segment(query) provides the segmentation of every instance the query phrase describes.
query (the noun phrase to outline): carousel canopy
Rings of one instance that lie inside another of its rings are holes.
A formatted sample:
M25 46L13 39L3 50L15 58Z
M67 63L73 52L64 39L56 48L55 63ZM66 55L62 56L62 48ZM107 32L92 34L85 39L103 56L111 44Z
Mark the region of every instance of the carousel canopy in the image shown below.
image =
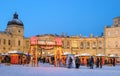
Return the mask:
M87 53L84 53L79 56L91 56L91 55Z
M14 54L19 54L23 53L17 50L12 50L14 51L10 51L7 53L11 54L16 53Z
M95 56L106 56L103 54L98 54Z

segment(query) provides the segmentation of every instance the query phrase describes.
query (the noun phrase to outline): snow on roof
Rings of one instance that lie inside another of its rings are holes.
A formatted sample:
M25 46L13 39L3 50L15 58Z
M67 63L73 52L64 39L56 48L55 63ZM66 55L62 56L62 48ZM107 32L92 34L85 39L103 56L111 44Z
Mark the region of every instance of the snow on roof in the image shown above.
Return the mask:
M103 54L98 54L95 56L106 56Z
M10 55L7 53L3 53L0 55Z
M77 55L74 56L76 57L81 56L77 54Z
M118 57L118 56L114 54L111 54L107 57Z
M64 52L63 56L64 55L67 55L71 53L67 52Z
M11 54L14 53L20 54L23 53L17 50L15 50L7 52Z
M87 53L84 53L79 56L91 56L91 55Z

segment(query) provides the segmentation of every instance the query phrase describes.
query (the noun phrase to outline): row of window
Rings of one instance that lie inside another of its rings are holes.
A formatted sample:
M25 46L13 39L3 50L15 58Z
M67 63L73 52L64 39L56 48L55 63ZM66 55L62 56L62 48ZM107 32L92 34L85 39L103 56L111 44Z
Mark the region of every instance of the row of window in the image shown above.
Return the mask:
M97 42L99 43L95 42L91 42L93 43L87 42L80 42L80 47L84 47L84 46L88 47L92 46L93 47L98 47L96 46L100 47L104 46L103 45L102 41ZM72 43L72 47L78 47L78 43L77 45L78 42L77 41ZM70 47L70 43L71 42L67 41L66 46L68 47ZM65 46L64 44L63 42L63 46Z
M0 45L3 43L3 45L7 45L5 44L11 45L11 40L7 40L9 41L7 43L6 39L3 39L3 42L1 38L0 40Z
M86 46L88 47L82 47L84 46L80 47L82 46L78 47L72 47L72 49L80 49L78 48L83 49L85 48L86 49L102 49L104 47L90 47ZM70 46L64 47L63 45L63 49L64 48L70 49Z
M6 44L11 45L11 40L8 40L8 41L5 39L4 38L2 42L2 39L0 39L0 46L1 44L6 45ZM18 46L22 45L21 44L20 39L18 42Z

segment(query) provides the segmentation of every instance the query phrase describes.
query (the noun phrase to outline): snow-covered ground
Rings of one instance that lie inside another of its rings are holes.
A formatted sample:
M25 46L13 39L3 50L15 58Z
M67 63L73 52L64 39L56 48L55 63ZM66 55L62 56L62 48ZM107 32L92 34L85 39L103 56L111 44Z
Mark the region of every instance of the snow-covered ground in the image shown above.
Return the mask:
M26 66L19 65L15 65L5 66L5 64L0 64L0 76L120 76L120 65L114 66L116 67L108 66L103 66L103 67L102 69L98 68L90 69L85 66L80 66L80 67L79 69L71 68L71 69L60 67L55 67L52 65L48 64L44 64L40 63L39 66L40 67L34 67L28 66L24 65Z

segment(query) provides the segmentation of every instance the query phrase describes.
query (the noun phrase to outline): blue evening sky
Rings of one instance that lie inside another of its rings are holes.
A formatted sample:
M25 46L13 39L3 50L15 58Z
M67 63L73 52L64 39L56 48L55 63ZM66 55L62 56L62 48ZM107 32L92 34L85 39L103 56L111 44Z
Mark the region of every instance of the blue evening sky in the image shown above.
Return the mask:
M59 34L61 35L63 31L65 34L68 33L68 35L78 35L82 34L82 36L88 36L92 33L96 36L100 36L103 31L104 33L104 26L107 25L112 25L113 23L113 18L119 16L120 16L120 0L0 0L0 31L4 31L7 25L7 22L13 18L13 15L16 10L19 15L19 19L23 21L24 25L24 33L26 37L28 37L40 34Z

